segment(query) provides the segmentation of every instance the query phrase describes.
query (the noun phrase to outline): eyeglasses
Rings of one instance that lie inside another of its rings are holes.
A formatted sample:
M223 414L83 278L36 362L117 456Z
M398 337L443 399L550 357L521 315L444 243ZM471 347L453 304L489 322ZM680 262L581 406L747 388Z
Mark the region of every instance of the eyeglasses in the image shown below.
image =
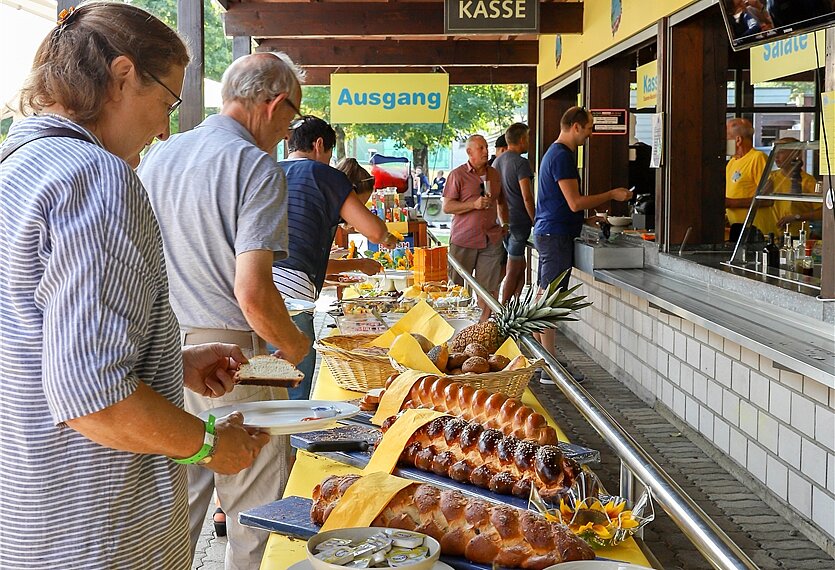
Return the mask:
M175 102L167 106L169 107L167 112L169 116L183 103L182 99L176 94L167 86L163 82L150 72L146 70L145 73L172 95L175 99Z
M288 95L282 100L287 103L295 113L295 118L290 122L289 127L290 130L293 130L299 127L304 121L306 117L302 115L300 109L293 103Z

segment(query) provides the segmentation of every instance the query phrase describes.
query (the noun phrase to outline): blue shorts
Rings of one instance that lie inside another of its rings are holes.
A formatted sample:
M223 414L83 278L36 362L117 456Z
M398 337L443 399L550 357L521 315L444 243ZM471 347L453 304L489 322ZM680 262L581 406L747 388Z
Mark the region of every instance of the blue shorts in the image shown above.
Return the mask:
M573 266L574 256L574 237L569 235L556 235L534 234L534 243L539 255L538 278L540 288L545 289L564 271L570 270L559 284L561 288L566 289L569 283L570 271Z
M531 227L519 227L511 226L508 233L504 238L504 245L509 258L520 259L524 259L527 243L531 233Z

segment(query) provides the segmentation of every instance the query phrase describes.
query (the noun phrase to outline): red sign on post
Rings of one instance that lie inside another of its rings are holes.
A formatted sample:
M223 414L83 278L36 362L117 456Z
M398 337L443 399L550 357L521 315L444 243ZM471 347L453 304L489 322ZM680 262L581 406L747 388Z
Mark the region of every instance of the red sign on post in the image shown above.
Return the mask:
M589 109L593 119L593 135L624 135L628 134L628 109Z

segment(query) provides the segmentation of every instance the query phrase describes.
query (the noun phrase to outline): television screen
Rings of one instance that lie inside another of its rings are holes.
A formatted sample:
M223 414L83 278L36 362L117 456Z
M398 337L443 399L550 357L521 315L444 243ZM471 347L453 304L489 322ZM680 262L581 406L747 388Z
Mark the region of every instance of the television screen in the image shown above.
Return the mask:
M784 37L823 28L835 23L835 0L719 0L732 47L735 51L756 45L778 40Z

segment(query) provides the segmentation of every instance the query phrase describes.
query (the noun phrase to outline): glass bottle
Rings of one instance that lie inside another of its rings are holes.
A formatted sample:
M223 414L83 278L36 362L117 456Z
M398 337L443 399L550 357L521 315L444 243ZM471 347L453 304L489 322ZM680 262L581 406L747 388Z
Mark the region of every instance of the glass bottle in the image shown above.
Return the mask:
M806 222L803 222L799 233L799 238L794 245L794 254L793 259L795 272L799 273L803 273L803 261L805 257L806 245L806 232L805 228Z
M765 271L765 267L779 269L780 263L780 250L776 245L774 241L775 237L774 233L769 233L768 241L763 250L763 255L764 273Z
M788 271L793 270L794 252L792 245L792 240L789 228L789 224L787 224L783 235L783 245L779 251L779 263L781 268Z

